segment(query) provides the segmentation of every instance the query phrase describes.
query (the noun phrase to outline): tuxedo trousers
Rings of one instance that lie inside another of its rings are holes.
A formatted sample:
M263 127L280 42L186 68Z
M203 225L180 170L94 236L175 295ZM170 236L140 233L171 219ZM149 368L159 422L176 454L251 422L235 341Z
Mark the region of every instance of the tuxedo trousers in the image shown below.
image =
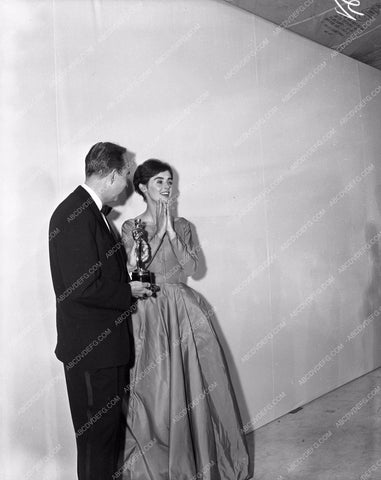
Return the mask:
M70 369L65 369L66 382L72 419L75 431L77 448L77 471L79 480L113 480L118 468L118 457L123 447L123 442L125 435L125 419L128 394L129 369L127 365L93 369L85 369L77 365Z

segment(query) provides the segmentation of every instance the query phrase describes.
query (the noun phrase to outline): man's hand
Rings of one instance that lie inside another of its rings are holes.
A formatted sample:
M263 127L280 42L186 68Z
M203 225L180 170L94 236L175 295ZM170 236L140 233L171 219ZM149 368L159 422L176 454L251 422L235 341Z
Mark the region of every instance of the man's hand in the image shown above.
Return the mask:
M149 289L149 288L151 284L146 282L134 281L130 281L129 284L131 288L132 296L136 298L145 298L151 296L153 292Z

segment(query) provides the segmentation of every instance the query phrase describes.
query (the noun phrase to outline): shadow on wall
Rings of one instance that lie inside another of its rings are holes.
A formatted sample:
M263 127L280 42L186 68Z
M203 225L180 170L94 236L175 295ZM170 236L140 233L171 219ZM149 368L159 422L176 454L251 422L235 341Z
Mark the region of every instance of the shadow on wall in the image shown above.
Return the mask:
M365 292L363 307L363 319L367 319L369 316L374 315L371 324L364 328L372 328L373 332L373 356L372 354L373 362L371 365L367 365L367 370L373 370L381 365L381 314L376 312L381 312L381 265L380 242L376 236L380 235L380 231L376 224L372 223L368 223L365 232L367 244L370 244L369 256L371 264L370 279ZM363 336L363 350L365 353L367 346L366 342L367 336ZM379 198L381 195L381 186L379 189ZM378 241L371 242L375 237ZM378 203L380 209L380 197Z
M196 292L207 312L214 312L208 315L209 320L216 335L218 342L221 347L225 363L225 367L230 381L233 386L235 395L235 406L240 415L239 421L243 427L242 418L250 418L249 410L240 380L238 372L229 344L221 328L220 323L214 311L213 307L205 297L197 291ZM199 247L198 252L198 268L194 275L192 275L192 279L197 281L205 277L207 270L206 258L203 252L195 226L191 222L192 236L194 247ZM253 476L254 466L254 455L255 449L253 432L250 432L246 435L250 457L249 473Z
M235 395L234 402L237 411L240 415L239 421L243 428L242 418L250 418L249 409L244 394L241 382L239 378L238 371L230 348L229 343L224 335L217 317L214 313L209 316L210 322L216 334L217 340L221 347L227 373L229 379L233 387ZM253 476L254 468L255 449L254 438L254 432L248 432L246 435L250 458L249 473ZM206 300L204 296L197 292L205 306L208 312L212 312L213 306Z
M365 233L366 239L366 244L370 245L369 256L371 264L370 279L367 287L365 291L363 306L363 320L367 318L375 312L381 309L381 266L380 243L379 237L381 234L381 229L373 222L367 222ZM370 370L381 366L381 314L375 317L369 326L373 329L373 356L373 364L368 366ZM375 197L379 213L381 216L381 185L375 186ZM366 351L367 345L363 344L363 351ZM365 342L366 337L363 336L363 342Z

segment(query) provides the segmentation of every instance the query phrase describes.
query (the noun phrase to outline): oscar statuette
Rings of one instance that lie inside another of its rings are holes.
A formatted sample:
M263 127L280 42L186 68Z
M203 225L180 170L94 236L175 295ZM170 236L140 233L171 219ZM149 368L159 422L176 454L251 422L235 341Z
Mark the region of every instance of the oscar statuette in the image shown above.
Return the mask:
M136 244L136 267L131 276L133 281L147 282L151 284L149 288L153 293L153 295L160 290L159 286L155 284L154 273L149 271L150 270L145 269L144 263L142 259L143 253L143 245L145 242L148 246L148 242L146 238L146 232L142 223L142 219L135 219L135 225L132 234L134 240Z

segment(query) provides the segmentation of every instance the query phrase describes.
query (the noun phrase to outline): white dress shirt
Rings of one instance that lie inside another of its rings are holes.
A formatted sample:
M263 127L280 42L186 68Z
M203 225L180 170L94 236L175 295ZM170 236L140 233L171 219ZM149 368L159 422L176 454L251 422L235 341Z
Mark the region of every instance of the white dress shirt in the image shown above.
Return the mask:
M105 216L101 211L103 205L101 200L95 191L90 187L86 184L84 182L81 186L88 192L94 201L100 212L106 224L108 229L110 230L110 227L107 221Z

